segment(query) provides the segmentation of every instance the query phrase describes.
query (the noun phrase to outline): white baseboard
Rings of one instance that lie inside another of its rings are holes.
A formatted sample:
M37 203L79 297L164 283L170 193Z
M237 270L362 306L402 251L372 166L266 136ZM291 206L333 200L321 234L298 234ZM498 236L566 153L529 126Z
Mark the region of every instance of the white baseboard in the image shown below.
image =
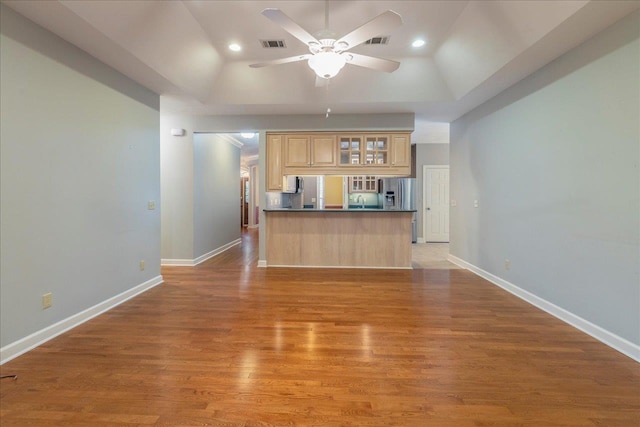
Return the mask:
M332 269L383 269L390 270L388 269L399 270L410 270L414 268L410 266L408 267L396 267L374 266L338 266L316 265L268 265L268 267L285 268L309 268Z
M421 244L426 243L426 241L423 237L419 237L417 240L417 243Z
M629 357L640 362L640 346L635 344L580 317L542 298L511 283L477 267L461 259L449 254L447 259L452 263L469 270L483 278L544 311L565 322Z
M195 266L241 243L241 239L240 238L231 242L209 252L192 260L190 259L161 259L161 265L166 266Z
M5 363L21 355L67 331L117 306L141 293L146 291L151 288L163 283L163 277L159 275L145 282L76 314L34 333L17 341L0 348L0 365Z
M194 260L194 265L197 265L235 246L241 244L241 239L239 238L235 240L224 245L205 254L199 257Z
M267 265L266 260L258 260L258 262L257 266L261 268L267 267Z
M161 259L161 265L164 266L194 266L194 260L190 259Z
M249 225L247 228L251 229L255 229L259 227L259 225L257 224L253 225Z

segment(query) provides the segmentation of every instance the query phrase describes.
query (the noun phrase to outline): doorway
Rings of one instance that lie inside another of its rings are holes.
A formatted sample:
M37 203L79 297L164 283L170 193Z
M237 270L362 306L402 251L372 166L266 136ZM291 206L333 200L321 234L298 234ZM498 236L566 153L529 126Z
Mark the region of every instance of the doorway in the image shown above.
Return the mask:
M423 227L425 238L425 242L449 242L449 166L424 165L423 168L423 205Z
M240 213L241 217L240 219L241 227L245 227L248 226L249 218L248 220L249 212L250 188L249 181L249 177L241 177L240 186Z

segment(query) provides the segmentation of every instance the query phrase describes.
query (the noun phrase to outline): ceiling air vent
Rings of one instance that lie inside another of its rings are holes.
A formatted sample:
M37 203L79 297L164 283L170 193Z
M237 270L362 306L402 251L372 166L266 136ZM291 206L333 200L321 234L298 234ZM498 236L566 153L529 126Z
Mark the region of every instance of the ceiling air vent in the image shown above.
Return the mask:
M374 37L366 41L365 44L370 45L387 45L389 41L390 37L391 36L380 36L378 37Z
M286 46L284 40L260 40L261 45L265 48L286 48Z

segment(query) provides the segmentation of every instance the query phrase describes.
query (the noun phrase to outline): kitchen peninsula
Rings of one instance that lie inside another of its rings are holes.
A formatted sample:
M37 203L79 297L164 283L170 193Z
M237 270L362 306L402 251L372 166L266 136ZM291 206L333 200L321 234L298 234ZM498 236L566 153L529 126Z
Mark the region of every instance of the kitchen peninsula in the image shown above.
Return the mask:
M268 266L360 268L392 268L411 269L411 242L412 238L411 223L415 210L354 209L284 209L264 209L266 220L266 260Z

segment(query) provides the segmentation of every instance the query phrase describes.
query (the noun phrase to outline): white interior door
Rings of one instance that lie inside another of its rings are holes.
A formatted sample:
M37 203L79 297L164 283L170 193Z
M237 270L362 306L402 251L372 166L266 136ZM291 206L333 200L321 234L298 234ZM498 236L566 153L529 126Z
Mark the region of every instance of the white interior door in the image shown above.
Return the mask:
M423 183L424 195L423 199L424 203L423 228L425 231L425 242L449 242L449 166L423 166Z

